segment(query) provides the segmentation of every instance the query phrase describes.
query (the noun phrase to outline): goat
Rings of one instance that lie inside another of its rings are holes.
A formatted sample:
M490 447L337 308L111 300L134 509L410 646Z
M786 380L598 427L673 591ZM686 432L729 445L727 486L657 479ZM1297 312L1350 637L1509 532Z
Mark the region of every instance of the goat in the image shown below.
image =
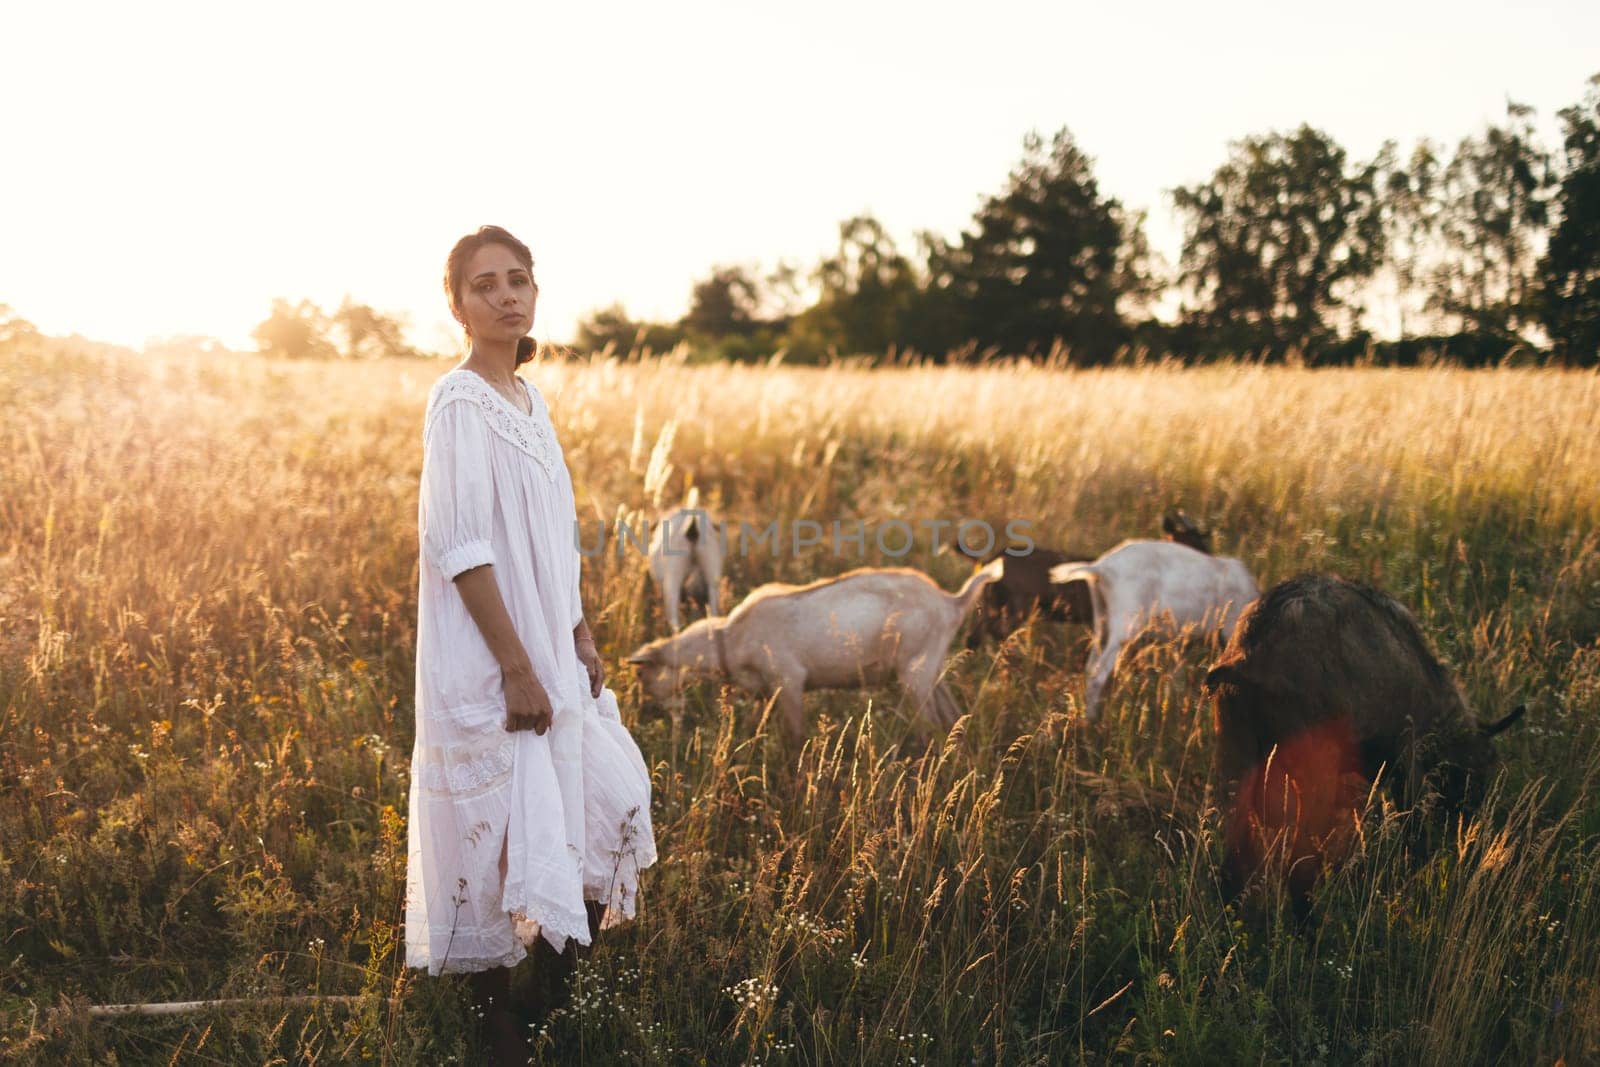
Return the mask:
M987 637L999 643L1021 626L1033 613L1046 620L1086 624L1092 622L1092 603L1087 583L1081 580L1054 586L1049 577L1051 568L1064 563L1087 561L1088 556L1046 548L1036 548L1026 554L1014 556L1000 554L985 565L999 565L1001 577L983 588L974 611L974 621L966 640L968 649L977 649Z
M671 631L680 630L680 601L687 599L694 605L705 607L711 616L720 615L719 590L723 561L723 548L718 527L705 510L697 507L678 508L664 516L653 532L648 551L648 565L663 600L666 617Z
M938 679L948 648L981 588L998 577L998 565L975 570L957 594L946 593L921 572L902 568L864 568L802 586L772 583L756 588L730 615L699 620L674 636L648 643L630 655L648 697L665 703L685 682L697 678L723 678L748 691L775 693L787 732L797 740L804 731L804 689L853 688L897 681L918 715L929 724L948 729L960 712Z
M1149 631L1162 630L1175 635L1190 627L1218 631L1224 639L1231 635L1241 611L1258 595L1258 587L1246 566L1237 558L1208 556L1185 545L1166 541L1135 540L1124 542L1092 563L1059 565L1050 569L1050 582L1058 585L1082 579L1088 583L1092 597L1094 636L1086 667L1085 718L1092 722L1097 718L1119 654L1128 643Z
M986 564L996 559L1003 560L1001 578L983 589L974 612L974 621L966 640L966 647L976 650L985 639L1001 642L1036 612L1044 620L1084 624L1093 623L1093 605L1087 581L1081 579L1055 585L1050 580L1050 569L1064 563L1089 562L1093 554L1034 547L1024 554L996 553L985 557L967 553L975 561ZM1180 509L1164 515L1161 527L1166 539L1210 555L1210 533L1200 528ZM958 540L956 550L965 552Z
M1324 863L1344 852L1345 839L1380 770L1401 803L1415 802L1432 791L1449 811L1475 808L1496 758L1489 739L1522 716L1522 706L1494 724L1480 724L1469 711L1458 685L1434 654L1411 612L1379 590L1331 576L1311 574L1278 583L1248 609L1203 684L1215 697L1216 777L1227 812L1225 889L1235 895L1268 857L1282 850L1298 905L1304 902Z
M1185 545L1206 554L1211 554L1211 534L1197 525L1181 508L1163 515L1162 528L1165 539L1172 542Z

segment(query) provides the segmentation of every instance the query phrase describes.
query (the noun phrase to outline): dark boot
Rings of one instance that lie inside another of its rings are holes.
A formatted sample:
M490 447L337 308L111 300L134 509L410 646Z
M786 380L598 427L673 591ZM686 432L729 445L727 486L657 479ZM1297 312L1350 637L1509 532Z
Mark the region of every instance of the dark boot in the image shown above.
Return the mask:
M510 1000L510 969L498 967L469 975L474 1003L493 1067L526 1067L530 1054L524 1021L512 1008Z
M587 900L585 906L591 940L590 946L581 946L569 940L564 950L558 952L541 936L529 950L532 963L528 986L529 994L524 1006L528 1022L534 1026L542 1024L552 1011L567 1006L571 996L571 980L579 960L588 958L597 939L605 911L605 905Z
M584 959L598 942L600 931L606 910L606 905L600 902L585 900L585 907L590 937L590 946L585 950Z
M566 1007L571 998L571 979L575 970L577 959L575 943L569 941L565 949L559 952L542 939L530 953L533 959L530 987L532 992L531 1007L535 1022L541 1022L552 1012Z

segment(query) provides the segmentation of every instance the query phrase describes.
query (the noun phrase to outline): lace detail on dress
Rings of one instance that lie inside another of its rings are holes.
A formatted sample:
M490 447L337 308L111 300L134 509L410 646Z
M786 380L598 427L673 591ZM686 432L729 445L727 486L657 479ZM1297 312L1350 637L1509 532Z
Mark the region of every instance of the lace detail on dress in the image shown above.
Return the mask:
M491 428L501 437L534 459L548 477L555 479L556 444L547 409L538 390L528 387L533 413L526 415L516 410L476 373L466 370L457 370L443 376L435 386L425 419L423 435L425 441L435 422L435 414L451 402L463 400L475 403L483 413Z
M475 973L498 967L515 967L526 955L526 950L519 945L501 957L458 957L452 956L445 960L428 962L429 977L436 977L442 974L452 974ZM421 959L421 955L408 955L408 959ZM416 951L408 944L408 954Z
M474 793L499 783L509 776L514 766L514 742L508 737L504 741L472 758L462 759L451 759L441 751L442 759L430 759L422 765L420 784L423 789L431 793L460 795Z
M534 904L526 904L510 912L514 936L521 945L531 947L535 939L542 934L559 951L569 939L585 946L591 944L586 912L574 912L552 906L547 908Z

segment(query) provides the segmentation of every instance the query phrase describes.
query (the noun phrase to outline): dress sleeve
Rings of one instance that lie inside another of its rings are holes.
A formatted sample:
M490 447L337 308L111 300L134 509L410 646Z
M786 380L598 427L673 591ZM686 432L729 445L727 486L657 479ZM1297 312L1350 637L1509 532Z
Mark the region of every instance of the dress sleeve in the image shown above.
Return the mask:
M581 596L581 559L574 567L574 576L571 585L571 601L569 609L570 625L574 629L583 619L583 608Z
M489 438L491 432L481 412L469 401L446 402L430 414L424 434L424 456L419 509L421 549L436 569L451 581L466 570L494 562L491 540L494 508L493 480L490 467Z

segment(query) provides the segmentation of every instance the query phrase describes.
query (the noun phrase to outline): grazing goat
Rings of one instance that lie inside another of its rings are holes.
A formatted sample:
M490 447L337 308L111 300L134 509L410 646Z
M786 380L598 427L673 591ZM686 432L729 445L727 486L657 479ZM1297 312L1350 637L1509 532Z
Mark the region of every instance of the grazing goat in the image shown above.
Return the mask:
M1044 548L1036 548L1027 554L1015 556L1001 555L987 562L1000 568L1000 578L982 588L974 612L974 622L965 641L968 649L977 649L986 638L1000 643L1034 614L1051 621L1086 623L1092 622L1092 605L1087 582L1078 581L1053 586L1049 577L1051 568L1064 563L1086 561L1088 556Z
M1258 595L1258 586L1244 564L1236 558L1210 556L1170 541L1134 541L1123 543L1090 564L1063 564L1050 569L1050 581L1058 585L1080 580L1088 582L1092 598L1094 637L1086 667L1085 717L1092 722L1097 718L1119 654L1135 638L1155 629L1178 635L1189 627L1219 631L1223 638L1230 636L1241 611Z
M663 518L653 533L648 550L648 566L663 599L666 617L672 632L680 629L680 601L687 599L693 605L706 608L710 616L720 615L719 588L723 562L721 536L716 524L705 510L697 507L687 507L674 510Z
M1410 804L1432 790L1449 810L1469 810L1479 801L1496 757L1488 739L1522 715L1520 707L1498 722L1481 726L1469 712L1459 687L1431 650L1414 617L1396 601L1375 589L1330 576L1306 575L1277 584L1249 608L1204 683L1215 695L1217 780L1228 809L1224 887L1233 896L1270 857L1285 861L1297 905L1302 907L1324 864L1339 857L1380 768L1399 801Z
M967 636L966 647L975 650L987 639L1000 643L1035 613L1044 620L1084 624L1093 623L1093 605L1087 581L1081 579L1052 585L1049 571L1059 564L1087 562L1093 558L1091 554L1035 547L1021 556L997 553L985 557L968 553L970 559L986 564L1001 559L1002 573L999 580L983 588L974 612L974 623ZM1182 510L1167 513L1161 524L1167 540L1210 554L1210 534L1197 526ZM964 551L958 540L957 551Z
M980 589L998 576L999 567L992 565L974 572L956 595L945 592L922 573L908 569L860 569L802 586L773 583L759 587L726 617L698 620L676 635L647 644L628 657L637 666L647 696L665 703L684 683L695 678L725 678L748 691L776 693L786 730L795 739L804 731L804 689L853 688L897 681L918 714L930 723L946 729L958 718L958 707L938 680L948 648Z
M1165 514L1162 521L1162 529L1166 540L1185 545L1207 554L1211 554L1211 536L1209 532L1197 526L1182 509Z

